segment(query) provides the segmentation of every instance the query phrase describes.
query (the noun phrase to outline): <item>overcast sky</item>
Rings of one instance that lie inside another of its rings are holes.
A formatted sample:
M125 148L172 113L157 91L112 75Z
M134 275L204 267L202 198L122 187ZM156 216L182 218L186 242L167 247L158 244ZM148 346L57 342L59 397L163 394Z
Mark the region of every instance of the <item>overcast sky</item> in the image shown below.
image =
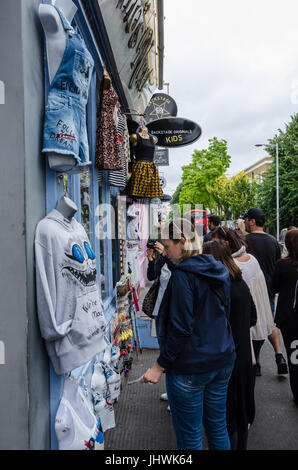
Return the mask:
M202 127L202 135L194 144L170 150L170 167L159 167L160 172L167 178L167 186L164 193L172 194L181 180L182 173L181 166L190 163L193 150L207 148L209 139L215 137L228 141L228 153L233 158L228 174L233 175L246 168L266 155L262 149L253 146L257 143L264 143L290 120L291 115L298 112L298 2L294 0L204 0L164 0L165 12L165 42L164 81L170 83L169 93L175 100L178 107L178 116L191 119ZM163 92L168 92L165 86Z

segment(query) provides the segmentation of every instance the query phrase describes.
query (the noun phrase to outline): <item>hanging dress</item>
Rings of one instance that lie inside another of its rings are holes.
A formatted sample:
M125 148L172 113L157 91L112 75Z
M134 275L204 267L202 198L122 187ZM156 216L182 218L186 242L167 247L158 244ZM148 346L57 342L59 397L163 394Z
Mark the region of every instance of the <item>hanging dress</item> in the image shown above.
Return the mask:
M69 155L75 158L77 167L85 167L89 162L89 148L86 121L86 109L94 63L93 59L82 38L72 27L60 9L55 7L60 17L65 30L66 42L66 46L63 58L50 87L45 110L45 117L43 135L43 153L54 153L61 155Z
M117 128L114 117L115 107L118 100L118 96L112 85L111 85L108 91L103 92L101 101L98 107L98 114L97 137L95 157L95 167L99 170L119 170L123 168L119 143Z
M134 164L130 183L129 194L136 197L146 197L153 198L162 196L162 192L158 170L154 162L153 163L155 147L152 135L148 139L144 139L137 133L137 144L134 148L134 152L136 159L136 163Z

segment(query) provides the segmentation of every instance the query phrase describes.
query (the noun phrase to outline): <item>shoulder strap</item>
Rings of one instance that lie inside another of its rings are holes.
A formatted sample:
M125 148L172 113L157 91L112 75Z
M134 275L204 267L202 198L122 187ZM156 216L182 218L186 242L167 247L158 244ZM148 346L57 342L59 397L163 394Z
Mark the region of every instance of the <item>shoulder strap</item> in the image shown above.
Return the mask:
M228 299L224 290L223 286L215 282L213 282L209 279L206 278L206 277L195 274L205 280L208 285L209 289L218 297L224 306L228 317L229 311L228 313L229 304Z
M221 301L226 309L228 308L228 300L222 286L217 286L213 284L208 282L209 287L212 291Z
M74 32L73 28L69 22L66 18L63 12L59 8L54 5L53 5L54 7L57 11L61 19L64 29L67 33L72 33Z

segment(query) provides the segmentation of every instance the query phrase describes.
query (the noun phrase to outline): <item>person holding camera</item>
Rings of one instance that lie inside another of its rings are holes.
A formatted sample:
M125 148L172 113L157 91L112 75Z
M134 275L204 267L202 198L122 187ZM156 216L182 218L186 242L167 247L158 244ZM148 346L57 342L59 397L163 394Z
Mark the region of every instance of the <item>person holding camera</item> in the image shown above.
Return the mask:
M154 308L152 315L157 319L158 312L166 289L171 276L171 272L175 265L168 257L165 252L164 246L158 241L148 241L147 246L147 256L148 260L147 277L150 282L159 278L159 289ZM163 401L168 401L167 393L162 393L160 397ZM170 409L168 406L168 412Z
M147 246L147 256L148 262L147 275L148 281L152 281L156 279L160 276L162 268L166 264L170 271L174 268L174 264L166 255L164 247L159 241L153 241L148 241Z
M174 219L169 225L166 232L162 233L164 246L167 254L175 264L157 319L157 331L160 348L160 354L155 363L142 377L141 383L158 383L165 371L168 397L173 425L176 436L178 450L202 450L202 429L204 424L210 450L231 450L226 421L226 405L228 384L231 376L236 356L232 332L228 319L230 302L230 279L229 272L221 262L214 259L212 255L201 254L201 246L199 237L195 228L188 219Z

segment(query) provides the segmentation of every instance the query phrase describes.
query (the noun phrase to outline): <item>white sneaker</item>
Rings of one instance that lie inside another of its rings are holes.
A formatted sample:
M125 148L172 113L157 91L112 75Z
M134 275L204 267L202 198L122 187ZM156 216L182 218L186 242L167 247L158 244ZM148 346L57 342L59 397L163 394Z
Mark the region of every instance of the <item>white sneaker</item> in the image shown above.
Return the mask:
M170 406L168 406L167 409L167 411L171 412L170 411Z
M163 393L160 397L161 400L163 401L167 401L168 400L167 393Z

